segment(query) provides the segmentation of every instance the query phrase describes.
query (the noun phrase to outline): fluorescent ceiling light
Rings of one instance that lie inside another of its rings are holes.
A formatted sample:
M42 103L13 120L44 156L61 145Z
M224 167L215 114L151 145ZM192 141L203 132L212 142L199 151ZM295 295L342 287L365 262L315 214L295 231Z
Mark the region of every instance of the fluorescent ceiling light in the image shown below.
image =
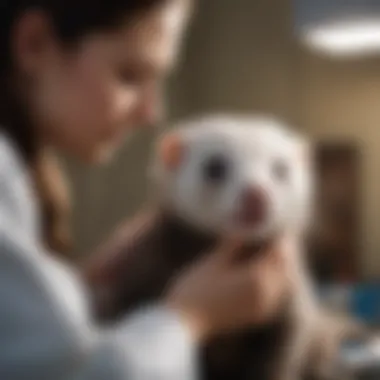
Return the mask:
M310 48L317 50L317 51L337 56L341 55L345 56L366 55L380 52L380 0L293 0L294 8L294 16L295 28L298 38Z
M330 55L347 56L372 54L380 51L380 20L370 21L339 22L323 25L316 26L304 31L302 38L309 47L318 51L326 53Z

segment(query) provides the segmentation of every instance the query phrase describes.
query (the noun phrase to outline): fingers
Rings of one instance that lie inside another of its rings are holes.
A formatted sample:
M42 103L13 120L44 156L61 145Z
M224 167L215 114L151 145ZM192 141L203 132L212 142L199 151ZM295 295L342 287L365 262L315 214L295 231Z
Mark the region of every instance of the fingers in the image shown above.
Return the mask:
M252 302L255 306L254 314L255 320L259 323L260 321L264 322L274 316L281 305L284 298L288 293L287 290L286 282L281 274L273 268L264 268L267 270L260 270L260 268L255 268L257 269L253 275L252 272L250 278L252 289Z
M256 261L257 265L269 265L276 269L285 271L295 256L296 246L292 244L292 236L286 235L281 236L270 246L260 255L260 260Z

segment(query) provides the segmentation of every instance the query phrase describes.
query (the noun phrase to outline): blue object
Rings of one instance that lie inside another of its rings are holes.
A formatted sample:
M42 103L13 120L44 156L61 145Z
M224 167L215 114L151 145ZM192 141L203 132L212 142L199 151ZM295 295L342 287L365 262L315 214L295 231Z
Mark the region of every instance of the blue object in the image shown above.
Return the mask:
M353 287L351 296L350 301L349 309L353 314L355 316L360 319L364 322L373 325L380 325L380 284L358 284Z
M339 309L352 314L356 318L368 324L380 326L380 283L364 283L342 284L336 283L338 284L329 284L320 288L318 292L321 298Z

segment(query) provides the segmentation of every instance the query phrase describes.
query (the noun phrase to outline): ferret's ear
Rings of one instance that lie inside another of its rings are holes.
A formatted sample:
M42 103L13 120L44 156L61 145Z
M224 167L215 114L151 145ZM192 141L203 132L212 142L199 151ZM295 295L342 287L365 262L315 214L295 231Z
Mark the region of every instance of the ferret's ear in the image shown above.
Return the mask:
M184 152L184 145L182 140L179 134L174 131L165 134L161 137L157 144L158 158L167 170L173 170L177 169L180 165L182 161Z

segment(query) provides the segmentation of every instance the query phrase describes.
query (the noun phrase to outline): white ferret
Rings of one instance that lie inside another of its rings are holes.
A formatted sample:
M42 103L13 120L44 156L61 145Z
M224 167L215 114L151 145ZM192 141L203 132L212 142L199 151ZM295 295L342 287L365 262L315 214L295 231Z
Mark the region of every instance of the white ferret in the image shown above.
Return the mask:
M295 236L295 244L289 251L289 264L292 268L293 287L292 294L277 317L261 328L253 327L239 333L226 334L215 338L203 348L202 373L204 380L244 379L277 380L328 379L329 359L321 340L323 333L319 308L316 303L304 261L303 238L312 216L313 176L308 144L302 137L279 122L270 118L249 116L210 115L180 124L171 132L165 133L159 143L150 172L155 203L154 211L131 223L129 244L124 235L122 246L114 247L108 257L115 257L102 264L102 277L108 279L108 302L100 302L97 310L101 319L114 320L136 306L159 298L170 280L186 265L212 249L221 237L231 234L242 237L246 244L241 254L260 255L264 246L272 244L278 236L288 230Z
M161 143L161 149L153 161L153 180L154 188L160 207L167 207L198 229L217 234L239 234L247 240L269 239L286 227L298 230L306 227L309 220L312 199L313 179L308 154L309 147L307 141L275 120L262 117L230 117L221 115L206 117L181 124L172 134L165 135ZM178 156L173 157L172 151Z

